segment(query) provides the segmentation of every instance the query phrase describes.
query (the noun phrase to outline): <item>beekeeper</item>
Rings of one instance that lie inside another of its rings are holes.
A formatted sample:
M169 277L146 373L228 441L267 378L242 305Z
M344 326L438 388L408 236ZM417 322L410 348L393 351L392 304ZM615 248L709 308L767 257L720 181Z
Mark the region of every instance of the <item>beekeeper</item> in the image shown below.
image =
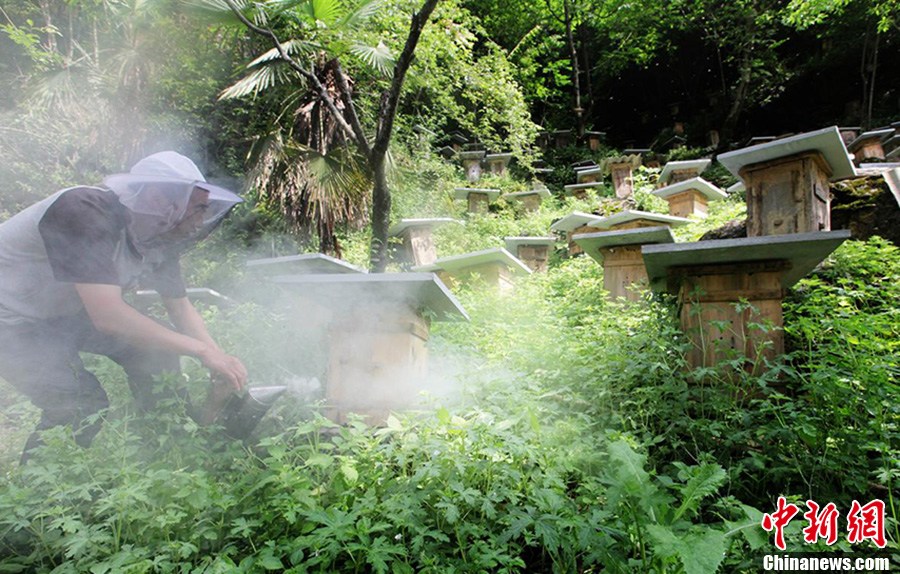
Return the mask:
M139 410L152 407L159 397L154 394L154 377L179 371L179 356L195 356L212 373L214 384L240 390L246 383L247 371L239 359L224 352L210 336L200 315L187 298L179 261L180 254L208 235L241 199L230 191L207 182L195 164L185 156L167 150L142 159L127 173L108 176L100 186L81 186L64 189L18 213L0 225L0 376L28 397L42 412L37 428L26 443L23 461L40 441L39 431L60 425L71 425L77 443L87 447L99 430L99 424L85 419L109 405L107 395L95 376L84 367L78 352L105 355L123 367ZM123 299L123 292L139 287L159 291L173 327L167 326L140 313Z

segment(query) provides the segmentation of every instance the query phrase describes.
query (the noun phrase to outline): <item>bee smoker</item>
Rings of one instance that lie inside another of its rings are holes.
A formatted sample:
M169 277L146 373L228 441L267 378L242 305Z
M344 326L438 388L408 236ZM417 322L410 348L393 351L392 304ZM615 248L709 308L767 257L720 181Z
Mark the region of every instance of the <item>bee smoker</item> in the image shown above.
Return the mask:
M225 406L220 416L220 420L228 435L236 439L243 439L249 436L259 422L273 404L288 388L283 385L276 386L249 387L244 393L232 397Z

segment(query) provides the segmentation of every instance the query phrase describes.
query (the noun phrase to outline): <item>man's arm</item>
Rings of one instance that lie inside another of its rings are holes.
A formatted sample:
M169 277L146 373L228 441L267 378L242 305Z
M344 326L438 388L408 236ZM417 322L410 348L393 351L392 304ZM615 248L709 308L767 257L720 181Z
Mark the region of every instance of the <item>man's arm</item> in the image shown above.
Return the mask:
M163 297L163 302L169 317L178 331L218 349L217 344L209 334L202 317L187 297L173 298L167 298Z
M246 383L248 373L239 359L222 352L208 334L195 309L196 319L190 318L190 313L180 315L178 319L171 317L177 326L186 332L180 333L167 328L140 313L123 301L121 288L115 285L76 283L75 287L94 326L101 332L121 337L136 343L198 358L204 366L222 377L236 390L240 390ZM201 331L197 331L196 320L200 322ZM178 321L185 321L188 326L178 325ZM187 305L193 308L185 298Z

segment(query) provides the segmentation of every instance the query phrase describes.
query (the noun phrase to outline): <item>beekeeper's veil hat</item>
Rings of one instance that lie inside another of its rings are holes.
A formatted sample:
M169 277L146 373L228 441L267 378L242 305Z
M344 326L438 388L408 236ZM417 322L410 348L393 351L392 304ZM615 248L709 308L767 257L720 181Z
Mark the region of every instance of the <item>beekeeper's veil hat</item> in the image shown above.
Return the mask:
M146 157L135 164L128 173L109 175L103 183L118 196L119 201L134 214L129 229L137 246L153 246L161 236L174 229L184 218L194 189L199 188L209 192L208 205L202 212L202 221L188 238L182 238L192 245L207 236L242 199L234 193L224 188L208 183L192 160L173 151L163 151Z

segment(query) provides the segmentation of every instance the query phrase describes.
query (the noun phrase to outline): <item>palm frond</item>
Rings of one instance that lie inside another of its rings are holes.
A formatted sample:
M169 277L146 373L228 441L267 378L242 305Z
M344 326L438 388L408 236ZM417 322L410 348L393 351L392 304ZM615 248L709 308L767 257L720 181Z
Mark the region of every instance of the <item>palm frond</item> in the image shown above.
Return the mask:
M274 86L292 81L297 81L297 76L285 65L274 64L256 68L248 74L221 92L218 99L222 100L239 98L257 94Z
M351 30L356 29L377 13L384 3L384 0L370 0L363 3L347 14L337 23L336 27L343 29L347 29Z
M350 47L350 52L371 67L375 68L381 73L388 76L392 75L395 62L394 56L383 42L379 41L378 45L373 47L359 44L355 44Z
M205 18L219 24L232 25L240 25L240 20L234 13L228 3L224 0L180 0L180 2L188 8L203 14ZM232 0L234 5L249 19L257 25L264 26L267 22L265 10L256 3L245 0Z
M311 0L310 2L312 9L313 17L318 21L322 22L331 28L339 20L342 6L340 0Z
M266 4L268 8L282 14L291 14L295 16L300 16L311 22L321 22L330 27L334 25L339 19L342 11L342 6L340 0L271 0Z
M309 54L321 49L321 45L314 42L309 42L293 39L281 43L281 47L290 56ZM280 59L280 54L277 48L272 48L255 59L246 66L252 68L261 64L275 61Z
M80 84L72 79L82 71L74 67L52 70L42 75L32 88L29 96L39 109L43 108L52 109L62 109L80 100L76 86Z

